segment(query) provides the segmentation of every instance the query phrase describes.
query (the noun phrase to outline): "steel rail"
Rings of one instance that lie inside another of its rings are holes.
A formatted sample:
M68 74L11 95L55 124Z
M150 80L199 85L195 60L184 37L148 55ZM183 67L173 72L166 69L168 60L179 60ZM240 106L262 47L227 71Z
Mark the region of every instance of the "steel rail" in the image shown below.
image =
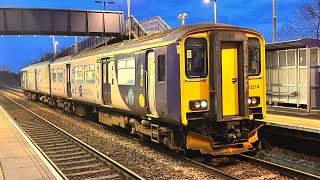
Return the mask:
M5 95L1 94L1 96L2 96L14 103L27 112L41 120L62 133L66 135L73 140L83 146L89 150L93 152L100 157L104 159L113 165L118 169L119 169L126 175L130 178L133 179L145 179L131 170L127 168L121 164L117 162L111 158L100 152L95 149L89 145L77 138L67 132L50 122L44 118L38 115L32 111L28 109L22 105L10 98Z
M215 168L202 163L191 159L184 156L182 156L178 157L184 160L192 163L204 168L213 172L215 172L213 173L223 179L228 180L240 180L240 178L233 176L227 173Z
M247 155L241 154L235 156L236 158L248 161L252 163L266 168L272 170L276 171L283 175L294 178L298 178L304 180L311 180L318 179L320 180L320 176L319 176L305 172L288 167L271 162L264 160L255 158Z

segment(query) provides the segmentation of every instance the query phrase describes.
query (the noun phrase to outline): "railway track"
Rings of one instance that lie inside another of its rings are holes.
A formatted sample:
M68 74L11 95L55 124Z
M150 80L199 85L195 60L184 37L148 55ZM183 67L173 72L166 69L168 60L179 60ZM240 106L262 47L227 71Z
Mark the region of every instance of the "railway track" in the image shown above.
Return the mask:
M256 166L262 167L278 174L277 178L284 179L288 177L296 179L320 179L320 177L315 175L310 174L290 168L273 163L267 161L256 159L252 157L244 155L237 155L232 158L239 159L244 162L246 162L252 164ZM179 157L180 160L187 161L198 166L200 166L206 169L221 178L226 179L243 179L238 176L231 173L229 173L223 170L222 171L220 167L213 167L203 162L195 160L181 156L183 157ZM13 94L17 94L12 92L14 91L12 90L7 90L7 92L9 92ZM230 166L231 170L236 168L231 165ZM134 137L130 136L128 137L132 138ZM256 175L255 178L257 178Z
M254 158L254 157L242 154L241 154L234 156L238 159L243 160L255 165L264 167L270 170L276 171L283 175L293 178L297 178L303 180L311 180L318 179L320 180L320 176L315 175L298 170L288 167L271 162L260 159Z
M105 155L78 139L41 117L26 108L3 94L0 95L9 100L6 105L11 107L7 110L9 114L15 114L15 121L44 155L54 166L59 173L66 179L143 179L142 177Z

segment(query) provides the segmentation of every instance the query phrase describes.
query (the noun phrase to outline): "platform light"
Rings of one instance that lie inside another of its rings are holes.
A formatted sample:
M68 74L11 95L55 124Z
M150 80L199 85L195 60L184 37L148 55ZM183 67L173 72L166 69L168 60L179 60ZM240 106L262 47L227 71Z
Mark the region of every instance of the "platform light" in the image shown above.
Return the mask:
M213 4L214 12L214 23L217 23L217 0L204 0L204 3L208 4L209 3L213 1L214 5Z

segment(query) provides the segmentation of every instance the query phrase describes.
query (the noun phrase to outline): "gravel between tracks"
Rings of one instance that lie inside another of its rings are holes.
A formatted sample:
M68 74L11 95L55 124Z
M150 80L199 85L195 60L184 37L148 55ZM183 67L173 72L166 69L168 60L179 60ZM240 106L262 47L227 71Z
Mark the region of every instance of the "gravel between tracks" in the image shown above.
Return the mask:
M305 154L299 153L294 152L286 149L284 149L277 147L272 147L271 149L259 151L258 157L261 156L261 158L264 158L264 154L265 155L276 158L277 159L282 159L286 161L287 162L275 162L278 163L283 163L284 166L286 166L298 169L313 174L320 175L320 157L313 156ZM297 168L296 164L300 165ZM264 159L268 160L270 159L266 158Z
M179 161L169 156L143 145L136 141L106 130L106 129L85 121L79 118L73 117L59 111L51 109L39 103L30 102L25 99L12 95L8 93L4 93L32 111L45 118L54 124L65 130L76 137L90 145L98 150L139 174L147 179L217 179L213 174L208 171L183 161ZM0 96L0 102L5 102L2 98ZM6 109L5 103L0 104Z

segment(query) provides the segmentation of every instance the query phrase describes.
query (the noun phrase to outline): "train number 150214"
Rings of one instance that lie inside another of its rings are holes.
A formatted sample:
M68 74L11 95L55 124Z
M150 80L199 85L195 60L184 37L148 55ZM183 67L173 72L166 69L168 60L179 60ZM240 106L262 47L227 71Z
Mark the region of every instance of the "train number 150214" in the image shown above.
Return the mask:
M257 89L261 87L258 85L249 85L249 89Z

